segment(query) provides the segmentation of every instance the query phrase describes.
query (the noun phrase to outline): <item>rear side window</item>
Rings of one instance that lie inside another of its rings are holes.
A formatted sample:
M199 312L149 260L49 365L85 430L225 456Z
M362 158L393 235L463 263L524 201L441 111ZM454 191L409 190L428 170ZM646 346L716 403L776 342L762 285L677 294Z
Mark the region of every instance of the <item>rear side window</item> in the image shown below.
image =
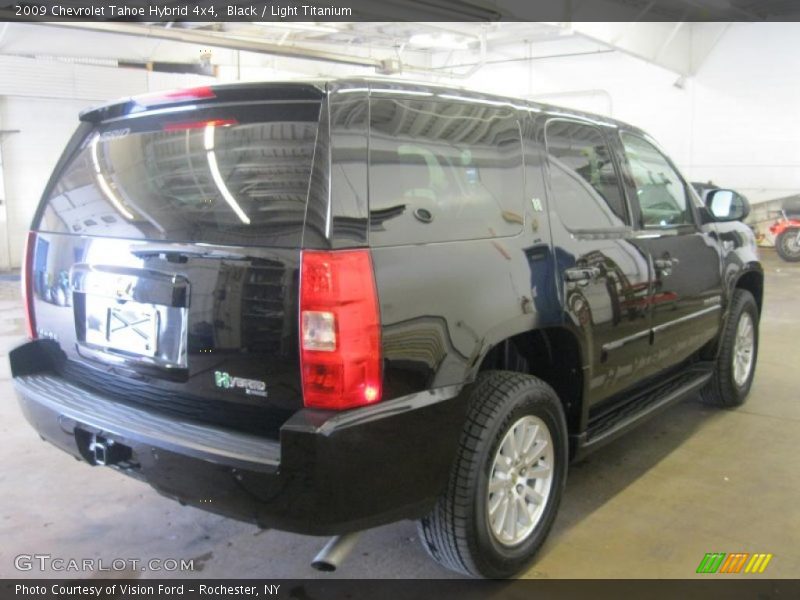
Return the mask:
M546 142L551 189L557 213L566 228L573 231L614 229L629 225L625 199L609 147L601 130L595 126L574 121L557 119L546 124Z
M47 202L40 229L57 232L123 238L239 245L272 243L296 245L301 237L318 126L319 102L217 108L182 113L178 116L140 117L101 127L90 133L62 173Z
M469 103L434 101L422 98L372 98L371 105L369 195L371 244L378 246L489 238L515 235L521 231L523 222L523 187L521 139L515 113L509 108Z

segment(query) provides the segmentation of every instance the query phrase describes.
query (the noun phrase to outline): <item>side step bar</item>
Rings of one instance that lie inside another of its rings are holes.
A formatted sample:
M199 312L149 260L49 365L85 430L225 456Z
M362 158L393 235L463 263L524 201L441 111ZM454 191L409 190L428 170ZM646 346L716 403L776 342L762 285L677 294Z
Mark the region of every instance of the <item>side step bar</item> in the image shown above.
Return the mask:
M576 438L575 458L579 458L600 447L633 428L659 412L699 392L712 376L712 366L701 363L653 387L632 395L630 399L590 419L586 432Z

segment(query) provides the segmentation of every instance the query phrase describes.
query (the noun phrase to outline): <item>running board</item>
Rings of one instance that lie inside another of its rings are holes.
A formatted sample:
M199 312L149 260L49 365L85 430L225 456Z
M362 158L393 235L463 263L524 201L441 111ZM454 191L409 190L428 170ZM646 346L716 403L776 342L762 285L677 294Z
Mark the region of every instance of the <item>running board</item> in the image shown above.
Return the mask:
M586 432L576 438L574 458L578 458L598 448L670 406L683 400L700 391L713 375L712 364L700 363L657 385L632 395L628 400L590 419Z

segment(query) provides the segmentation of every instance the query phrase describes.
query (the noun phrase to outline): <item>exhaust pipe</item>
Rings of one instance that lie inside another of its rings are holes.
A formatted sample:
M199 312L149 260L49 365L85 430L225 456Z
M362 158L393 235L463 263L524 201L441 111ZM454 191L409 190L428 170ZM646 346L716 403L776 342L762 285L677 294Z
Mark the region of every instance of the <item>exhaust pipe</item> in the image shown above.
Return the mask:
M354 548L361 532L354 532L346 534L332 537L314 558L311 564L312 568L325 572L332 572L336 570Z

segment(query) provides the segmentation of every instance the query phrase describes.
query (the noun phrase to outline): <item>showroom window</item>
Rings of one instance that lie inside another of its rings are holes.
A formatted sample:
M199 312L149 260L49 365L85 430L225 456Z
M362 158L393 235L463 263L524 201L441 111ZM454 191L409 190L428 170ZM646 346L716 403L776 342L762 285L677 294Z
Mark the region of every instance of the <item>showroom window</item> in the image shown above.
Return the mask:
M621 137L636 188L636 195L640 208L643 227L648 228L674 227L680 225L689 225L693 223L688 192L682 179L664 156L650 143L639 136L623 133Z
M609 147L602 132L598 127L574 121L557 119L546 124L546 142L551 189L558 215L565 226L572 231L585 230L612 229L628 226L628 220L625 199Z
M469 102L443 102L426 99L380 98L371 101L370 164L370 227L372 243L379 246L511 236L521 232L523 221L523 184L521 139L515 112L509 108Z

